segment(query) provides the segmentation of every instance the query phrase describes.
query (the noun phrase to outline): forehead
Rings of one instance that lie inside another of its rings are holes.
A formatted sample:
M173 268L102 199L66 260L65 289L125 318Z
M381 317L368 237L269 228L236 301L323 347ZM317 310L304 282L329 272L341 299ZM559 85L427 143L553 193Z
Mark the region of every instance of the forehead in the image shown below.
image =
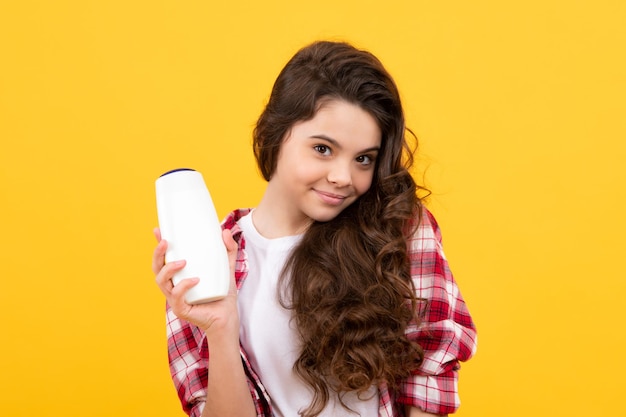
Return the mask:
M318 137L322 138L326 137L340 144L351 145L367 148L380 146L382 135L376 119L368 112L358 105L342 100L325 100L311 119L296 122L292 127L290 136L307 137L314 138Z

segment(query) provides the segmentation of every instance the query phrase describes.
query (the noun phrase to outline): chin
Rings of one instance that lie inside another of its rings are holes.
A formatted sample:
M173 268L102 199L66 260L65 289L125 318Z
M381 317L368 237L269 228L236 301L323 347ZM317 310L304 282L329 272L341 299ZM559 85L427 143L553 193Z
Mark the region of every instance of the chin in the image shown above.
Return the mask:
M327 210L320 210L314 213L309 213L308 216L315 221L320 222L327 222L332 220L336 218L346 207L341 208L343 209Z
M337 215L333 215L335 216L317 216L313 218L314 221L323 223L331 221L337 217Z

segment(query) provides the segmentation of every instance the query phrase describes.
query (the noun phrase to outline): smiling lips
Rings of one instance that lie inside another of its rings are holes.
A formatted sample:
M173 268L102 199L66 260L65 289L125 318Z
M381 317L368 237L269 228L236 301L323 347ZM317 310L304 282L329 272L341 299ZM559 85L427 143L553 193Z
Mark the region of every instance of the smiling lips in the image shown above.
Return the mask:
M315 190L316 192L319 196L321 200L327 204L335 206L342 204L347 197L348 196L339 195L331 193Z

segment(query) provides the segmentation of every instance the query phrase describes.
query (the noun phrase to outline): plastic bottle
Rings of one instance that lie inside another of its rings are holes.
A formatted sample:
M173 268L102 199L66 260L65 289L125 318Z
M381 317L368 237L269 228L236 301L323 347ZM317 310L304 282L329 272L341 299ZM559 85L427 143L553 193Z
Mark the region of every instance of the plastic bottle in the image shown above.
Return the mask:
M224 298L228 294L230 275L228 257L222 238L221 227L214 205L201 173L191 169L184 168L166 172L155 181L158 219L162 238L168 241L166 262L185 259L187 265L175 274L172 280L175 286L183 279L198 277L201 281L185 293L185 300L190 304L200 304Z

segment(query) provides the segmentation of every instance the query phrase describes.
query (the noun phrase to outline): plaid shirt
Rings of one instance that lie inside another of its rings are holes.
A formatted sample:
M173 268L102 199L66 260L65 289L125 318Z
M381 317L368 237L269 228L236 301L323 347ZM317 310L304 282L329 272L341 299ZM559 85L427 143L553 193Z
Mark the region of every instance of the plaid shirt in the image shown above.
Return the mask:
M457 373L460 367L459 362L467 360L474 354L476 347L476 330L464 301L454 280L442 250L440 229L431 213L425 210L420 226L408 244L411 270L418 298L424 300L420 309L422 320L419 326L407 326L406 334L421 345L424 351L424 359L418 371L402 383L399 392L391 392L384 383L379 386L379 417L398 417L404 415L404 405L411 405L433 414L446 414L455 412L460 404L457 387ZM168 306L166 314L167 322L168 354L171 374L184 410L190 416L197 417L201 415L206 399L207 373L209 356L206 336L198 328L176 317ZM235 274L237 287L241 289L248 271L244 237L236 221L250 212L249 208L232 212L225 220L222 226L232 230L233 236L239 245ZM241 347L241 355L251 394L255 403L258 417L273 417L270 398L259 378L251 367L245 351Z

